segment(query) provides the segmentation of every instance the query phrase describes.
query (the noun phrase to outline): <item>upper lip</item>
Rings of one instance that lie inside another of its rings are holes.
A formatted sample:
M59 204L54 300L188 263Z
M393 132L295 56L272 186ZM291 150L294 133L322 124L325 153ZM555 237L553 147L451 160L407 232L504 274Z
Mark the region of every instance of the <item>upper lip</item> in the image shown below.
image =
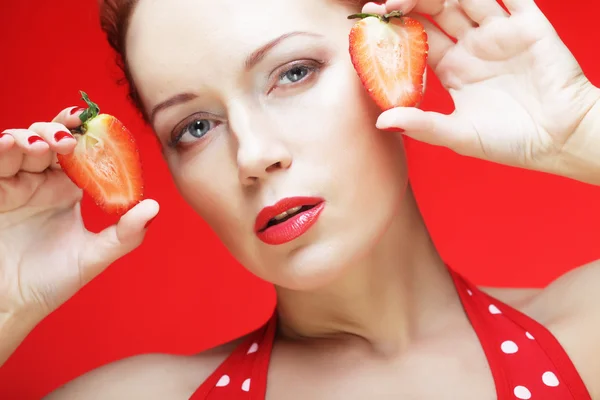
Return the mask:
M257 216L255 222L255 231L258 232L265 229L267 226L269 221L276 216L294 207L309 206L314 206L324 201L322 198L316 197L288 197L280 200L272 206L267 206L262 209Z

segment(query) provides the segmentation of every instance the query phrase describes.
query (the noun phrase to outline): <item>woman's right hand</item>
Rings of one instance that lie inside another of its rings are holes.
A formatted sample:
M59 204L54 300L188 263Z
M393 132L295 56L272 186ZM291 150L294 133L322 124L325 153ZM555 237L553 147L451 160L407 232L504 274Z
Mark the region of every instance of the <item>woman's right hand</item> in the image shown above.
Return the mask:
M27 129L9 129L0 134L0 339L0 366L34 326L72 296L113 262L142 244L147 225L158 213L158 204L152 200L144 200L123 216L117 224L109 227L97 234L89 232L84 226L80 210L82 192L62 171L57 162L56 153L67 154L74 150L76 141L68 131L80 125L79 114L84 111L73 106L62 111L52 122L36 123Z

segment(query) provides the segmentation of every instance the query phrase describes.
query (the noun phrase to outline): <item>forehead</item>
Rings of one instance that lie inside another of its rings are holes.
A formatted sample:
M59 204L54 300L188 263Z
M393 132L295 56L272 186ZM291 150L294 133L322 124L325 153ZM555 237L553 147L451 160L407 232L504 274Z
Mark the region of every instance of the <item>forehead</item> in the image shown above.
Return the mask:
M352 9L338 0L140 0L131 20L127 40L127 58L135 80L142 79L144 84L149 81L171 77L184 77L192 71L207 73L227 66L236 65L258 47L283 34L292 31L307 31L344 39L347 37L349 24L345 17Z
M182 32L197 32L199 28L209 31L235 33L252 34L254 30L260 32L269 27L285 26L293 21L299 22L308 17L316 24L326 20L330 11L344 7L348 10L356 8L366 1L356 0L139 0L131 22L131 30L146 34L154 33L155 38L162 35L164 29L173 29L173 24L178 25Z

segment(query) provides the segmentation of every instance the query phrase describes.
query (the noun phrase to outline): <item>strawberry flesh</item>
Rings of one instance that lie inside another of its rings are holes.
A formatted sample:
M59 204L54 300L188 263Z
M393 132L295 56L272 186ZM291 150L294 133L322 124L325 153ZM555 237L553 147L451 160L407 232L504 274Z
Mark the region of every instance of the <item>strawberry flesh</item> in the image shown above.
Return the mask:
M396 107L416 107L423 98L425 73L427 65L428 46L427 35L422 24L413 18L400 16L389 18L367 14L359 14L362 18L353 27L349 36L351 60L357 73L372 99L381 109L386 110Z
M59 163L67 176L79 187L94 200L97 205L107 213L121 215L125 213L143 199L143 184L142 169L138 149L132 134L118 119L107 114L94 115L83 124L81 128L73 131L77 141L76 147L72 153L64 155L57 155Z

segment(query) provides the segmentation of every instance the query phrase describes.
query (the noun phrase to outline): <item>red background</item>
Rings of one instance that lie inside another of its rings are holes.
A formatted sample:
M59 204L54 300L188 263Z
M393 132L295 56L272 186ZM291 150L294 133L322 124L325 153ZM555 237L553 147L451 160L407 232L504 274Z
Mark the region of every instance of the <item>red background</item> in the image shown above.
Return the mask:
M194 353L236 337L264 323L273 306L273 290L235 263L199 217L178 197L151 133L142 123L124 96L124 89L114 84L119 75L99 28L95 1L69 0L55 1L1 0L0 129L26 127L36 121L48 121L63 107L79 104L78 90L83 89L107 112L118 116L138 137L145 166L148 196L157 199L163 208L141 248L115 264L38 326L0 371L0 399L14 400L38 399L61 384L93 368L124 357L146 352ZM410 141L409 156L414 189L434 239L446 261L481 285L542 286L567 270L600 257L598 230L600 226L600 189L558 177L504 167L458 156L446 150ZM571 3L554 0L539 0L539 4L596 85L600 85L600 64L597 51L597 17L600 7L594 1L579 9L568 8ZM451 101L432 78L424 108L450 111ZM97 230L112 222L85 199L83 210L90 229Z

